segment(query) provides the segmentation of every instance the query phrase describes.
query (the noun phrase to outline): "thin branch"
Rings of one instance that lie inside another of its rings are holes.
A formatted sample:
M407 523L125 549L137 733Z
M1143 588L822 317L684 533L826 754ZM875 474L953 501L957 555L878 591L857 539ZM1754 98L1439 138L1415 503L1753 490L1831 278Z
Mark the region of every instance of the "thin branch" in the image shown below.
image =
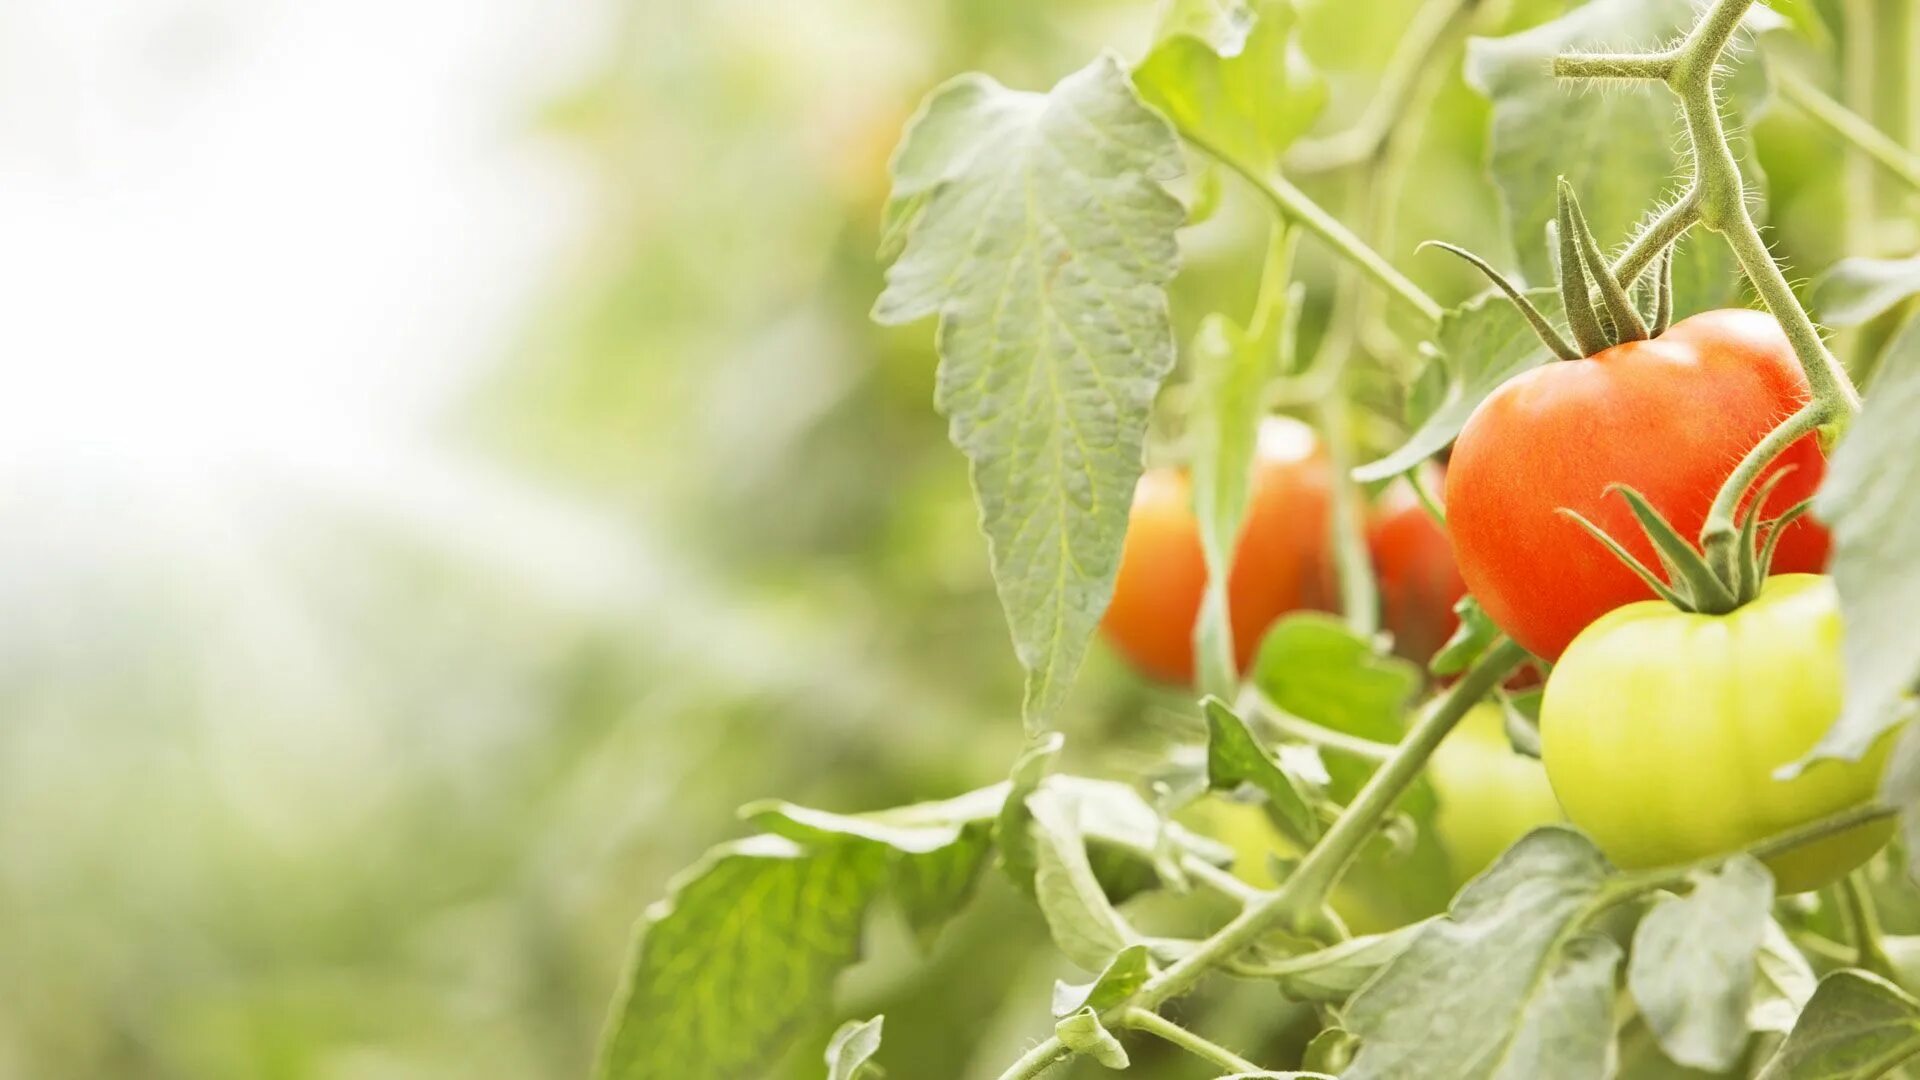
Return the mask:
M1920 191L1920 157L1826 94L1798 73L1783 70L1775 72L1775 83L1784 98L1831 132L1860 151L1910 187Z
M1263 1072L1260 1066L1193 1032L1146 1009L1131 1006L1120 1016L1119 1023L1124 1027L1152 1034L1232 1074L1257 1074Z

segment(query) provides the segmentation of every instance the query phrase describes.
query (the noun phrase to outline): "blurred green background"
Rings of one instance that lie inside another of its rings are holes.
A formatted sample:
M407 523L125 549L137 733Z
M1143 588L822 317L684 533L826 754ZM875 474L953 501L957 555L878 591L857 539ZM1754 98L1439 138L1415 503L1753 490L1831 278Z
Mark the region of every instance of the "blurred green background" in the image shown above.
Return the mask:
M1138 57L1156 16L1145 0L687 0L279 3L191 0L94 8L27 0L0 13L0 268L0 606L0 1076L307 1080L582 1076L638 914L707 845L739 834L734 807L767 796L846 812L951 794L997 780L1019 746L1018 682L959 457L932 409L931 327L885 332L868 324L887 155L920 95L963 69L1040 89L1105 47ZM924 1061L915 1078L992 1076L1020 1049L1055 970L1039 920L994 880L925 966L888 924L842 988L841 1016L888 1012L888 1059ZM1411 250L1429 236L1504 251L1496 200L1483 172L1486 109L1454 70L1423 136L1414 189L1385 253L1449 304L1481 287L1455 262ZM1760 138L1783 249L1804 278L1838 257L1841 171L1822 135L1777 110ZM1303 47L1333 88L1323 133L1356 116L1415 4L1410 0L1307 0ZM1082 767L1125 774L1181 710L1098 653L1065 720ZM1223 212L1189 234L1176 318L1246 309L1264 232L1257 210L1230 188ZM1285 1037L1273 998L1229 991L1193 1002L1221 1027ZM1501 34L1557 15L1553 0L1490 4L1477 32ZM1311 334L1332 267L1308 245ZM796 1053L793 1076L814 1075L823 1028ZM1338 213L1340 185L1305 184Z

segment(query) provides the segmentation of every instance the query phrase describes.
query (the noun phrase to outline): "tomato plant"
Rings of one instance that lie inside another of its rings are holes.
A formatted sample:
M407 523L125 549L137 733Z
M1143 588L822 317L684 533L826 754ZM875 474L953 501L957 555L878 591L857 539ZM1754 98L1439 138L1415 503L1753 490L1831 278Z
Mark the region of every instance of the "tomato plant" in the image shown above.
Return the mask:
M1567 650L1548 682L1539 722L1546 770L1572 821L1590 834L1616 864L1626 868L1673 865L1732 851L1872 800L1885 754L1884 744L1859 762L1821 762L1789 780L1774 774L1808 752L1839 715L1842 683L1839 603L1829 578L1790 573L1771 578L1751 603L1723 616L1680 611L1659 600L1621 606L1586 629ZM1783 893L1830 884L1884 845L1892 825L1878 821L1775 856L1768 860Z
M1325 608L1328 535L1328 468L1317 436L1309 426L1287 417L1268 417L1259 428L1245 522L1236 539L1228 590L1236 664L1245 669L1267 627L1288 611ZM1207 577L1188 473L1174 467L1156 467L1143 472L1135 492L1118 574L1101 629L1115 648L1143 673L1171 683L1191 684L1195 670L1193 639Z
M1776 88L1818 128L1920 187L1920 159L1804 79L1730 44L1783 26L1748 0L1594 0L1558 15L1428 0L1403 24L1371 6L1174 2L1137 64L1106 54L1040 93L975 74L944 82L922 103L893 158L878 322L935 321L936 404L967 463L995 590L1024 679L1020 755L966 795L852 816L769 802L748 808L757 836L717 848L647 915L601 1056L606 1078L760 1075L805 1025L827 1020L835 976L860 954L867 911L890 906L923 945L971 904L979 877L996 867L1079 976L1055 986L1049 1012L991 1018L1020 1044L972 1073L1030 1080L1074 1059L1150 1073L1166 1053L1196 1056L1212 1074L1413 1078L1876 1075L1920 1055L1920 1007L1885 945L1875 897L1902 886L1886 841L1900 812L1920 822L1920 744L1898 737L1920 680L1920 423L1920 336L1849 340L1856 362L1881 367L1866 401L1761 234L1749 121ZM1344 87L1314 69L1312 42L1362 34L1372 19L1401 37L1350 127L1323 131L1321 108ZM1494 281L1482 296L1413 262L1397 218L1418 213L1518 256L1520 276L1444 241ZM1844 261L1834 269L1840 318L1895 320L1920 267ZM1098 631L1139 671L1176 686L1112 709L1071 691ZM1487 99L1457 171L1432 174L1427 121L1447 81ZM856 1078L887 1057L879 1018L853 1017L825 1047L831 1077ZM1537 712L1509 680L1537 661L1554 661ZM1188 272L1237 279L1232 289L1172 288ZM1476 221L1460 191L1481 191L1504 224ZM1418 505L1445 458L1444 501ZM1175 449L1185 467L1141 467Z

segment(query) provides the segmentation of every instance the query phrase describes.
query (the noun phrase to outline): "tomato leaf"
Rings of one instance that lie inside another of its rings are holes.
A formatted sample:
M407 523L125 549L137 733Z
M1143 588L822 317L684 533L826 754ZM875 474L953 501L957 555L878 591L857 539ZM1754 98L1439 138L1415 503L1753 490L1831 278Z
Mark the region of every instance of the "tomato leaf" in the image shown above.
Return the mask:
M1842 646L1847 682L1842 715L1806 758L1860 759L1884 733L1903 719L1904 700L1920 675L1920 635L1913 632L1912 613L1920 607L1920 515L1912 511L1920 492L1920 428L1912 421L1920 412L1920 322L1910 322L1887 349L1863 409L1830 459L1827 476L1815 499L1815 512L1831 525L1834 547L1828 568L1838 591L1845 631ZM1887 772L1889 796L1902 803L1920 798L1920 746L1904 739L1892 756Z
M827 1080L872 1080L882 1074L870 1061L881 1045L884 1017L878 1016L866 1021L852 1020L842 1025L831 1038L825 1052L825 1062L828 1069Z
M1162 118L1139 101L1119 63L1104 56L1043 94L1012 91L979 74L950 80L927 98L895 157L887 233L898 253L872 315L879 323L900 324L937 314L940 361L936 398L955 444L968 457L997 587L1027 679L1024 712L1029 729L1047 728L1071 683L1111 593L1141 457L1150 403L1175 359L1165 293L1177 263L1175 234L1185 218L1182 206L1161 184L1181 172L1180 145Z
M1756 965L1766 931L1774 892L1772 877L1757 860L1741 855L1714 871L1695 874L1693 891L1683 898L1670 896L1658 900L1641 920L1636 931L1628 967L1628 985L1644 1017L1669 1058L1680 1064L1719 1072L1735 1065L1749 1038L1749 1013L1754 997Z
M1090 1008L1099 1014L1130 999L1146 981L1152 972L1148 946L1136 943L1121 950L1092 983L1070 984L1056 980L1052 1000L1053 1016L1064 1017L1083 1008Z
M1343 1080L1415 1076L1444 1080L1553 1078L1567 1080L1607 1076L1613 1056L1613 982L1621 951L1610 939L1580 930L1594 912L1610 867L1588 839L1569 829L1549 826L1529 834L1461 892L1449 915L1434 921L1353 998L1346 1012L1346 1027L1361 1039L1361 1047Z
M1165 114L1184 134L1211 151L1261 172L1272 166L1282 150L1310 127L1327 101L1326 86L1291 39L1298 16L1285 0L1179 0L1168 8L1157 43L1134 72L1134 82L1145 100Z
M1193 501L1208 578L1196 627L1195 646L1202 686L1219 693L1229 692L1237 678L1228 602L1228 587L1233 556L1249 497L1251 470L1263 410L1262 389L1270 371L1271 341L1251 339L1232 321L1217 313L1203 321L1196 335L1193 350L1195 396L1191 424Z
M1698 21L1698 7L1690 0L1593 0L1552 21L1506 37L1470 39L1464 69L1468 83L1492 103L1489 162L1524 275L1532 282L1552 280L1544 229L1555 214L1557 178L1565 173L1578 190L1585 216L1604 243L1624 239L1646 212L1650 193L1672 188L1680 167L1673 150L1686 145L1685 129L1672 95L1662 86L1624 85L1596 93L1593 87L1548 77L1552 57L1569 50L1621 50L1679 38ZM1686 313L1726 305L1738 296L1739 268L1726 245L1700 231L1677 249L1674 266L1674 310ZM1759 55L1743 55L1724 81L1724 96L1736 119L1754 117L1765 102L1768 81ZM1765 189L1742 123L1733 123L1728 134L1750 196ZM1757 8L1743 20L1750 32L1780 26L1779 16Z
M1108 1069L1121 1070L1129 1067L1129 1058L1121 1044L1104 1026L1092 1008L1084 1008L1058 1021L1055 1030L1058 1037L1070 1050L1090 1057Z
M1851 969L1835 972L1821 981L1780 1049L1761 1072L1757 1080L1872 1080L1920 1053L1920 1003L1899 988L1874 975Z
M1207 765L1209 784L1213 790L1232 791L1247 783L1264 794L1276 825L1303 850L1319 838L1321 824L1313 808L1286 770L1272 757L1247 728L1244 721L1214 697L1202 702L1208 728Z
M1421 681L1417 666L1379 652L1371 641L1356 635L1338 619L1323 613L1305 612L1282 617L1268 630L1254 663L1251 679L1274 706L1293 716L1333 730L1382 742L1398 741L1406 708ZM1323 754L1332 783L1329 792L1336 801L1347 801L1370 772L1373 764L1330 750Z
M1752 1030L1786 1035L1816 988L1816 978L1808 961L1792 943L1778 922L1769 918L1756 959L1756 976L1748 1023Z
M1524 318L1502 294L1491 290L1444 313L1435 335L1436 354L1427 363L1441 370L1438 376L1423 374L1415 385L1439 384L1445 388L1435 397L1431 389L1423 390L1424 419L1401 447L1385 457L1354 470L1355 478L1365 483L1384 480L1413 469L1454 441L1478 404L1508 379L1547 361L1551 355ZM1557 290L1536 288L1525 293L1550 320L1561 310Z
M1901 259L1854 257L1842 259L1817 279L1812 288L1812 308L1822 323L1835 327L1852 327L1869 321L1920 291L1920 255Z
M1092 868L1081 831L1078 808L1072 797L1056 788L1044 788L1028 797L1036 860L1035 894L1055 943L1068 958L1087 970L1100 971L1122 950L1139 943L1141 937L1114 908Z
M761 823L793 835L764 834L715 848L670 885L668 898L650 907L642 920L628 970L601 1047L596 1075L604 1080L650 1080L693 1075L724 1078L762 1076L798 1028L825 1011L837 973L857 959L865 915L875 900L910 880L901 899L922 932L966 901L988 852L989 828L1000 801L991 788L959 799L856 819L774 804L754 811Z

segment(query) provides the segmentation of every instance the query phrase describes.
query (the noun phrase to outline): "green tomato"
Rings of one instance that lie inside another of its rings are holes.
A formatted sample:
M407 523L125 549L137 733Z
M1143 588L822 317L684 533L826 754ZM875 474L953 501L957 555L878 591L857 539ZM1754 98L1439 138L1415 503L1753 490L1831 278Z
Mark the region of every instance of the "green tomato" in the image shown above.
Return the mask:
M1486 702L1471 709L1430 758L1429 777L1439 799L1434 828L1448 855L1456 887L1477 875L1522 836L1540 826L1564 819L1541 762L1514 751L1505 733L1502 707Z
M1615 864L1628 869L1672 865L1732 852L1872 799L1890 742L1884 738L1859 762L1819 761L1791 780L1775 779L1775 771L1811 750L1840 713L1842 680L1839 603L1830 578L1790 573L1768 579L1754 601L1724 616L1685 613L1657 600L1626 605L1598 619L1573 641L1549 677L1540 714L1545 769L1570 820L1592 837ZM1875 821L1768 859L1780 893L1801 892L1830 883L1870 857L1889 838L1892 823Z

